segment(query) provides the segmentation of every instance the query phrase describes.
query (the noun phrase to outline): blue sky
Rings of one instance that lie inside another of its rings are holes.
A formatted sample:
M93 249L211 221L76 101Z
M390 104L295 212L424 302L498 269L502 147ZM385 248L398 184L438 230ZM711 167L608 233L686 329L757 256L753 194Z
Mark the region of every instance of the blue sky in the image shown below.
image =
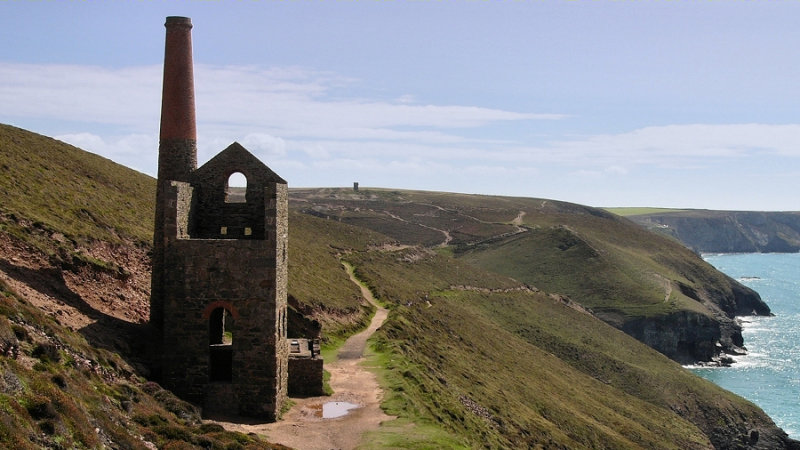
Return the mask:
M370 186L549 198L599 206L650 206L764 210L800 210L800 113L799 2L786 1L438 0L112 1L0 1L0 121L60 139L154 176L156 169L165 16L176 15L192 17L200 163L237 140L294 186Z

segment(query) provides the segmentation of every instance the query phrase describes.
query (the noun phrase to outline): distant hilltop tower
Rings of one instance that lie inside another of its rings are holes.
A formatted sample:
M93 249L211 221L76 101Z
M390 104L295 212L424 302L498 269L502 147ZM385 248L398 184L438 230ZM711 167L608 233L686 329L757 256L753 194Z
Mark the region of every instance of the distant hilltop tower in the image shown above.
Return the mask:
M158 360L156 365L163 384L182 398L202 406L204 415L224 414L256 417L275 420L287 398L288 346L286 337L287 321L287 256L288 212L287 183L238 143L232 144L201 167L197 168L197 155L191 35L192 21L184 17L167 17L155 222L150 322L153 328ZM229 187L231 175L246 177L246 188Z

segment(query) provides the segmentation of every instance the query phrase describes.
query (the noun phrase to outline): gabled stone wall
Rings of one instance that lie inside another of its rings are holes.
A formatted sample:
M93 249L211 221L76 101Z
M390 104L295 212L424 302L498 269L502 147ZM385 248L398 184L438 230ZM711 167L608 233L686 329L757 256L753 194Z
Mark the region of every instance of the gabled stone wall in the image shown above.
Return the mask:
M286 234L286 207L279 206L281 198L285 199L286 185L273 183L266 191L272 192L261 215L276 228L269 235L272 239L254 240L186 238L179 230L189 212L183 209L190 202L186 197L199 189L176 183L172 192L176 216L166 228L170 233L164 256L164 273L162 277L165 292L163 341L162 348L163 383L180 396L198 404L219 404L206 398L214 390L206 386L210 383L231 383L234 395L227 403L237 404L239 414L274 420L286 398L288 370L286 336L286 269L285 264ZM212 378L212 345L216 342L210 333L212 313L222 307L232 319L228 331L232 334L230 380L219 381Z

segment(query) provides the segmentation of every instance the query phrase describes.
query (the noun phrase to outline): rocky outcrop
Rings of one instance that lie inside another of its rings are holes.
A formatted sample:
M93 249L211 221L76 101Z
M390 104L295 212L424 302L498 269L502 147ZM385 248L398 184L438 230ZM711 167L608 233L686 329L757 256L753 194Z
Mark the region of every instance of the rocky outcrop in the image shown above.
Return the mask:
M714 363L725 364L729 359L725 355L741 354L745 350L741 327L735 317L750 315L771 315L770 309L757 292L726 276L727 283L704 284L699 290L681 283L678 287L684 295L706 306L707 314L684 309L671 314L652 317L634 318L623 323L620 328L627 333L676 361L683 364L704 363Z
M680 311L674 314L647 318L636 319L626 322L622 327L623 331L678 362L682 364L688 364L700 361L711 361L718 355L719 351L717 344L721 340L723 328L717 320L701 314L689 311Z
M755 315L771 315L771 311L768 305L763 301L758 293L752 289L727 276L726 277L730 282L731 294L726 294L712 291L712 295L725 295L724 300L715 301L728 317Z
M727 364L731 359L725 355L742 354L745 350L741 327L736 320L723 316L712 317L691 311L680 311L673 314L654 317L633 319L625 323L621 328L625 332L681 364L709 363L716 364Z
M764 252L800 252L800 212L751 212L729 211L689 210L664 213L639 215L628 217L633 221L654 231L674 237L698 253L741 253Z

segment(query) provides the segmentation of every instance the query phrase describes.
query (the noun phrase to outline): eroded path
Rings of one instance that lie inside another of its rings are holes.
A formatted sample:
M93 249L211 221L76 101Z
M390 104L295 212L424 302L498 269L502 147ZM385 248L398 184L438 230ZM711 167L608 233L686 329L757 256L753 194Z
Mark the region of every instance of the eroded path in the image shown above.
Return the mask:
M395 419L387 415L380 408L383 392L378 384L376 376L363 365L367 339L384 323L389 311L379 306L369 290L356 280L351 266L344 264L352 281L358 285L365 299L377 308L376 313L367 329L349 338L339 350L337 362L325 363L325 367L331 374L330 384L335 394L329 397L293 398L295 404L277 423L240 423L218 422L227 429L248 433L252 432L265 436L268 441L299 449L308 450L352 449L357 446L365 432L376 430L383 421ZM357 409L352 409L342 417L327 419L322 419L322 405L331 402L346 402L358 405Z
M438 232L442 233L444 237L444 241L437 245L441 248L445 247L452 241L452 237L448 230L440 229L432 227L428 225L416 222L410 221L399 216L388 212L385 212L388 216L396 220L404 222L410 224L415 225ZM447 211L445 209L437 206L435 207L443 211ZM435 206L434 204L429 206ZM353 279L352 276L351 274L351 279Z

